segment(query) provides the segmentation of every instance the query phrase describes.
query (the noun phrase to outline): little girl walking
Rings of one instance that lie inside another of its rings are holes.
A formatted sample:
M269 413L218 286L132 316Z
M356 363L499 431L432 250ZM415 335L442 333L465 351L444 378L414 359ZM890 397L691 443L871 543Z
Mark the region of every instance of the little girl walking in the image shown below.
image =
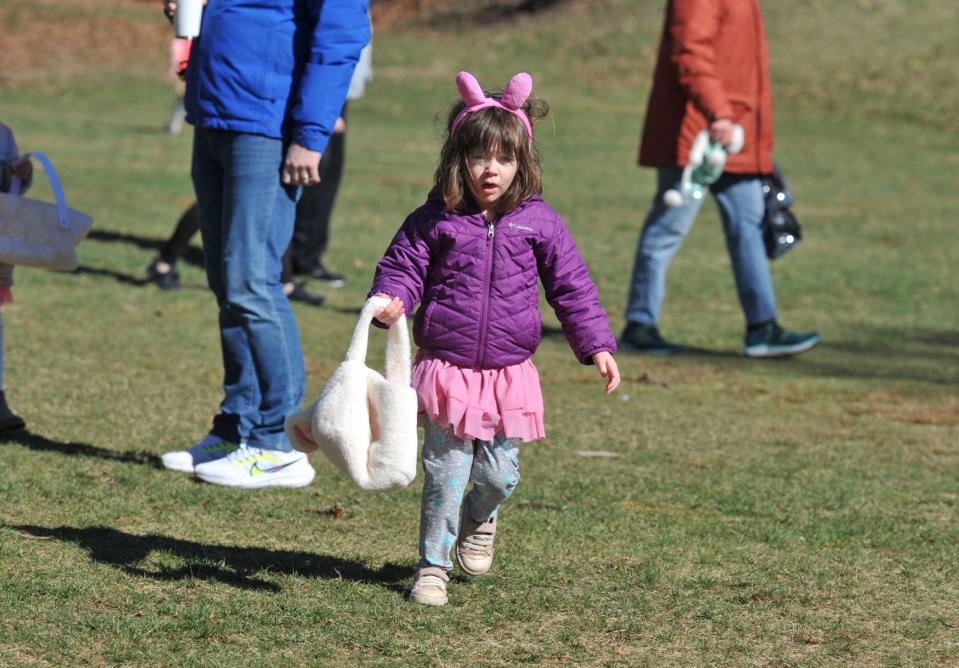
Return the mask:
M29 156L20 156L12 130L0 122L0 192L17 194L21 195L26 193L32 183L33 169ZM13 302L12 288L14 267L10 264L0 263L0 434L25 428L25 421L10 409L6 401L4 383L4 328L2 312L3 305Z
M619 383L615 340L585 265L562 218L540 198L542 170L533 142L533 124L548 113L546 102L530 96L533 81L526 72L515 75L501 94L489 96L470 73L461 72L456 79L461 98L450 110L447 135L435 175L435 185L425 204L409 215L378 264L371 293L392 299L375 317L387 327L419 303L412 331L419 350L411 375L425 419L419 570L409 598L421 604L445 605L453 545L459 565L468 574L482 575L491 568L498 509L519 483L518 444L544 438L543 400L538 373L531 359L540 342L542 330L537 279L541 282L575 356L582 364L595 364L610 394Z

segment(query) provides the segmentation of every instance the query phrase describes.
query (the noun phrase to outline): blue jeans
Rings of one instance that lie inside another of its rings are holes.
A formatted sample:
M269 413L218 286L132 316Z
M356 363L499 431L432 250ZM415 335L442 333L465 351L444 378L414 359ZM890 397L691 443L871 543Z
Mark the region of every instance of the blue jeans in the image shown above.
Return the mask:
M304 393L305 375L302 350L294 316L280 280L282 257L292 238L297 190L281 185L280 174L286 147L282 141L261 136L197 128L194 137L192 175L198 203L208 283L217 300L224 370L224 397L210 433L232 443L246 442L249 446L287 451L292 450L283 428L286 415L298 409Z
M760 177L752 175L736 175L727 173L711 186L711 192L719 206L724 228L727 250L732 264L739 300L748 326L776 319L775 297L761 230L761 224L765 208ZM629 321L649 325L657 325L665 292L666 273L670 263L692 227L703 200L686 203L676 208L669 208L663 202L663 195L667 190L678 187L682 173L682 168L658 168L657 173L658 186L638 244L626 315Z

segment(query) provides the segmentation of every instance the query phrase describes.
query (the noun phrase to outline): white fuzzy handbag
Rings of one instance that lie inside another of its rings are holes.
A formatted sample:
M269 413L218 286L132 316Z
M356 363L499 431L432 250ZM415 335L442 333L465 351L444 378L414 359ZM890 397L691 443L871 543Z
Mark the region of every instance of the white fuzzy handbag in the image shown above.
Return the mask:
M417 466L417 396L410 384L410 345L405 316L388 328L385 376L365 365L370 325L375 311L390 301L379 297L370 297L361 311L346 357L326 383L319 399L306 409L286 417L285 428L293 447L299 451L310 452L318 448L364 490L381 490L403 487L415 478Z
M19 195L19 186L15 186L16 192L0 193L0 263L31 266L49 269L71 271L77 268L79 261L75 248L87 235L92 225L92 219L85 214L67 207L65 197L56 172L48 158L39 151L29 155L41 163L49 180L56 200L56 204L41 201Z

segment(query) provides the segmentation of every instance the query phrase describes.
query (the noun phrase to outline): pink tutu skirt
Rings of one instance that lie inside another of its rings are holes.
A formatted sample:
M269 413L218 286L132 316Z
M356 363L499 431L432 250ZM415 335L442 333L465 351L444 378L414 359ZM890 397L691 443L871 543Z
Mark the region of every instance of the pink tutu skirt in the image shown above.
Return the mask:
M435 424L451 426L457 438L489 441L498 433L527 442L545 438L544 405L537 369L530 359L518 364L499 369L477 370L462 368L420 352L412 369L412 385L417 392L420 411Z

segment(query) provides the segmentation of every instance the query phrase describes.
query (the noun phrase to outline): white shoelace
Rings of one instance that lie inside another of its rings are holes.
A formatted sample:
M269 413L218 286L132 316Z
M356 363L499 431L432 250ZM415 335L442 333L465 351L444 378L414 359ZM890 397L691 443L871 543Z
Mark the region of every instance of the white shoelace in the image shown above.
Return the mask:
M261 452L259 448L253 448L245 444L243 444L227 456L226 460L232 464L234 464L246 459L252 458L258 456Z
M446 589L446 583L440 576L426 574L418 577L414 588L418 590L425 588L437 588L443 591Z
M468 535L464 538L463 543L464 551L476 552L486 556L491 556L495 536L494 534L478 533Z

